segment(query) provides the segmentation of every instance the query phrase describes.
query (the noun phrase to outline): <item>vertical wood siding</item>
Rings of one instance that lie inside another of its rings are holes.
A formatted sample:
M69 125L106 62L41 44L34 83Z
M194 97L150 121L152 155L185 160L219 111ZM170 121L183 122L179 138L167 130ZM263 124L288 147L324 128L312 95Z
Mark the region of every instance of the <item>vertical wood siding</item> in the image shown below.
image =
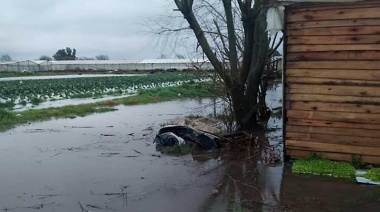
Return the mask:
M366 2L355 3L303 4L294 5L286 7L286 59L285 82L285 106L286 110L285 131L285 138L286 154L293 158L300 158L308 155L312 152L317 152L330 159L350 161L353 155L361 155L365 162L380 164L380 0L374 0Z

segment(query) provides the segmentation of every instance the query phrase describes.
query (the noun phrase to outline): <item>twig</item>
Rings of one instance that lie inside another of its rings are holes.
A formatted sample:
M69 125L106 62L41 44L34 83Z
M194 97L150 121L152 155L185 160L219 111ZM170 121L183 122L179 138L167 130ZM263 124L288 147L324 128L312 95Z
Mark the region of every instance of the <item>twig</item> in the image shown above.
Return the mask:
M109 137L114 136L116 135L110 134L101 134L101 136Z
M233 179L231 176L228 176L229 178L235 182L237 182L248 187L252 188L256 190L259 190L257 188L253 186L242 182L238 180Z
M140 152L134 149L133 149L136 153L140 154L144 154Z
M63 194L51 194L47 195L35 195L33 196L40 197L39 199L44 199L49 197L53 197L60 196Z
M103 207L95 205L88 204L85 206L97 209L105 209Z

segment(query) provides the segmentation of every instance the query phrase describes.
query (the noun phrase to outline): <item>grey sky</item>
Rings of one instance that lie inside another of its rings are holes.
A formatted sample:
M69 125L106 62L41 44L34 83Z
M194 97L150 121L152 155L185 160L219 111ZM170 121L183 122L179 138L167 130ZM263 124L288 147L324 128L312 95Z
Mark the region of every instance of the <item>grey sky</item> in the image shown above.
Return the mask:
M47 55L51 56L59 49L67 47L76 48L78 57L93 57L100 54L106 54L112 59L139 59L156 58L161 54L165 52L153 44L156 40L142 28L142 24L145 20L165 14L172 10L175 6L172 0L66 0L62 1L54 0L1 0L0 5L0 55L7 53L14 59L18 60L29 59L36 59L43 55Z

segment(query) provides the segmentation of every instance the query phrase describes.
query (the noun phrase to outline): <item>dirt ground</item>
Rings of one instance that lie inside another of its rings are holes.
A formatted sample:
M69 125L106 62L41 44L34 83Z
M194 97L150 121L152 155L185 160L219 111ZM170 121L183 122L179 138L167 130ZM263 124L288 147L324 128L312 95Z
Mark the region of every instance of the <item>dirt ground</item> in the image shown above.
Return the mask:
M266 166L265 156L268 152L253 160L246 160L242 152L236 155L228 154L224 151L204 152L182 156L172 156L164 155L157 151L153 142L154 136L161 126L176 117L197 114L206 115L218 112L220 108L213 109L214 101L210 99L184 100L136 106L118 106L119 111L69 119L62 119L24 125L0 134L0 208L5 211L169 211L182 211L186 212L201 211L328 211L380 211L380 186L361 185L347 181L291 173L289 164L280 163L274 166ZM268 125L271 131L257 137L276 152L282 151L281 119L271 119ZM279 86L268 93L272 108L282 105L278 98L282 92Z

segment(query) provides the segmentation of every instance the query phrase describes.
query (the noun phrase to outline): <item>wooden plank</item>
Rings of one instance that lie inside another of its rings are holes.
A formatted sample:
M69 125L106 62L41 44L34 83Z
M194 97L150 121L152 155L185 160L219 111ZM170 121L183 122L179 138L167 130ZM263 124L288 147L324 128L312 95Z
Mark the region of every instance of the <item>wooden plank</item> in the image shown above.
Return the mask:
M380 86L380 81L375 81L357 80L337 79L321 78L301 77L287 77L285 82L292 84L310 84L337 85L347 85L366 86Z
M334 103L316 102L300 102L296 101L294 102L290 102L286 108L286 109L303 110L316 111L337 112L346 112L361 113L376 114L380 114L380 105L373 105L351 104Z
M287 131L285 140L303 140L306 142L311 142L330 143L341 144L352 145L373 146L375 146L380 147L380 140L377 138L373 138L354 136L336 135L332 136L332 135L321 134L309 133L304 133L288 132Z
M289 5L285 8L288 13L291 12L305 12L316 11L327 10L346 9L350 9L354 8L355 9L359 7L361 8L376 7L380 7L380 2L377 0L362 0L364 1L359 1L327 2L324 3L322 2L306 3L302 3Z
M358 129L344 128L323 127L303 126L287 125L286 128L286 132L307 133L323 134L330 135L352 136L353 136L369 138L380 138L380 134L379 130Z
M380 49L380 44L366 44L346 45L347 44L341 45L315 45L309 44L311 45L288 45L287 48L288 53L299 52L321 52L342 51L379 51Z
M291 52L287 54L286 59L288 61L318 61L322 60L326 61L347 60L380 60L380 51L368 51L359 50L355 51L340 51L318 52Z
M305 126L326 127L346 128L359 129L367 129L380 130L380 124L368 123L354 123L350 122L334 121L323 120L307 119L303 118L301 119L289 117L287 121L287 124L297 126ZM379 146L380 144L380 138L379 140Z
M352 70L356 69L361 70L379 70L380 72L380 61L288 61L286 64L287 69L340 69L348 69Z
M288 44L301 44L305 45L314 44L322 44L326 45L331 44L331 45L342 44L379 44L380 42L380 36L378 35L340 35L336 36L292 36L288 37L288 41L287 39Z
M360 86L338 85L321 85L301 84L288 84L287 91L287 93L306 94L317 94L330 95L347 96L370 97L380 97L380 90L378 86Z
M315 36L328 35L332 36L341 35L379 35L380 33L380 26L378 25L376 26L353 26L331 27L320 28L302 29L297 29L287 30L286 36Z
M361 70L339 69L287 69L285 72L286 77L307 78L307 77L314 78L338 79L354 80L371 81L380 81L380 71L376 70Z
M314 142L309 142L293 140L286 140L286 148L293 149L307 150L312 151L323 152L340 153L344 153L362 155L380 156L380 147L357 146L348 145L334 144L333 144Z
M342 103L352 103L370 105L380 105L380 98L378 97L364 97L346 96L342 96L324 95L304 94L286 94L286 101L295 101L316 102L321 102Z
M352 154L333 153L327 152L317 152L317 153L322 155L322 157L327 159L341 161L352 161ZM290 156L292 158L300 159L308 156L315 151L310 151L295 149L288 148L286 152L288 156ZM380 164L380 157L376 156L362 155L362 161L366 163L376 164Z
M354 19L336 20L316 21L293 22L287 24L287 29L289 30L300 29L321 28L339 27L350 26L350 27L355 26L380 26L380 21L379 17L374 19Z
M362 8L358 7L360 8L354 8L342 9L338 8L330 10L308 11L302 11L298 10L293 12L288 12L287 15L287 22L305 21L328 20L334 20L355 19L353 18L359 19L378 18L380 13L380 7L374 7Z
M334 113L322 111L312 111L296 110L290 109L292 110L287 110L286 115L288 118L301 119L310 119L327 121L334 122L342 122L359 123L380 124L380 114L371 114L361 113L339 112L334 112Z

